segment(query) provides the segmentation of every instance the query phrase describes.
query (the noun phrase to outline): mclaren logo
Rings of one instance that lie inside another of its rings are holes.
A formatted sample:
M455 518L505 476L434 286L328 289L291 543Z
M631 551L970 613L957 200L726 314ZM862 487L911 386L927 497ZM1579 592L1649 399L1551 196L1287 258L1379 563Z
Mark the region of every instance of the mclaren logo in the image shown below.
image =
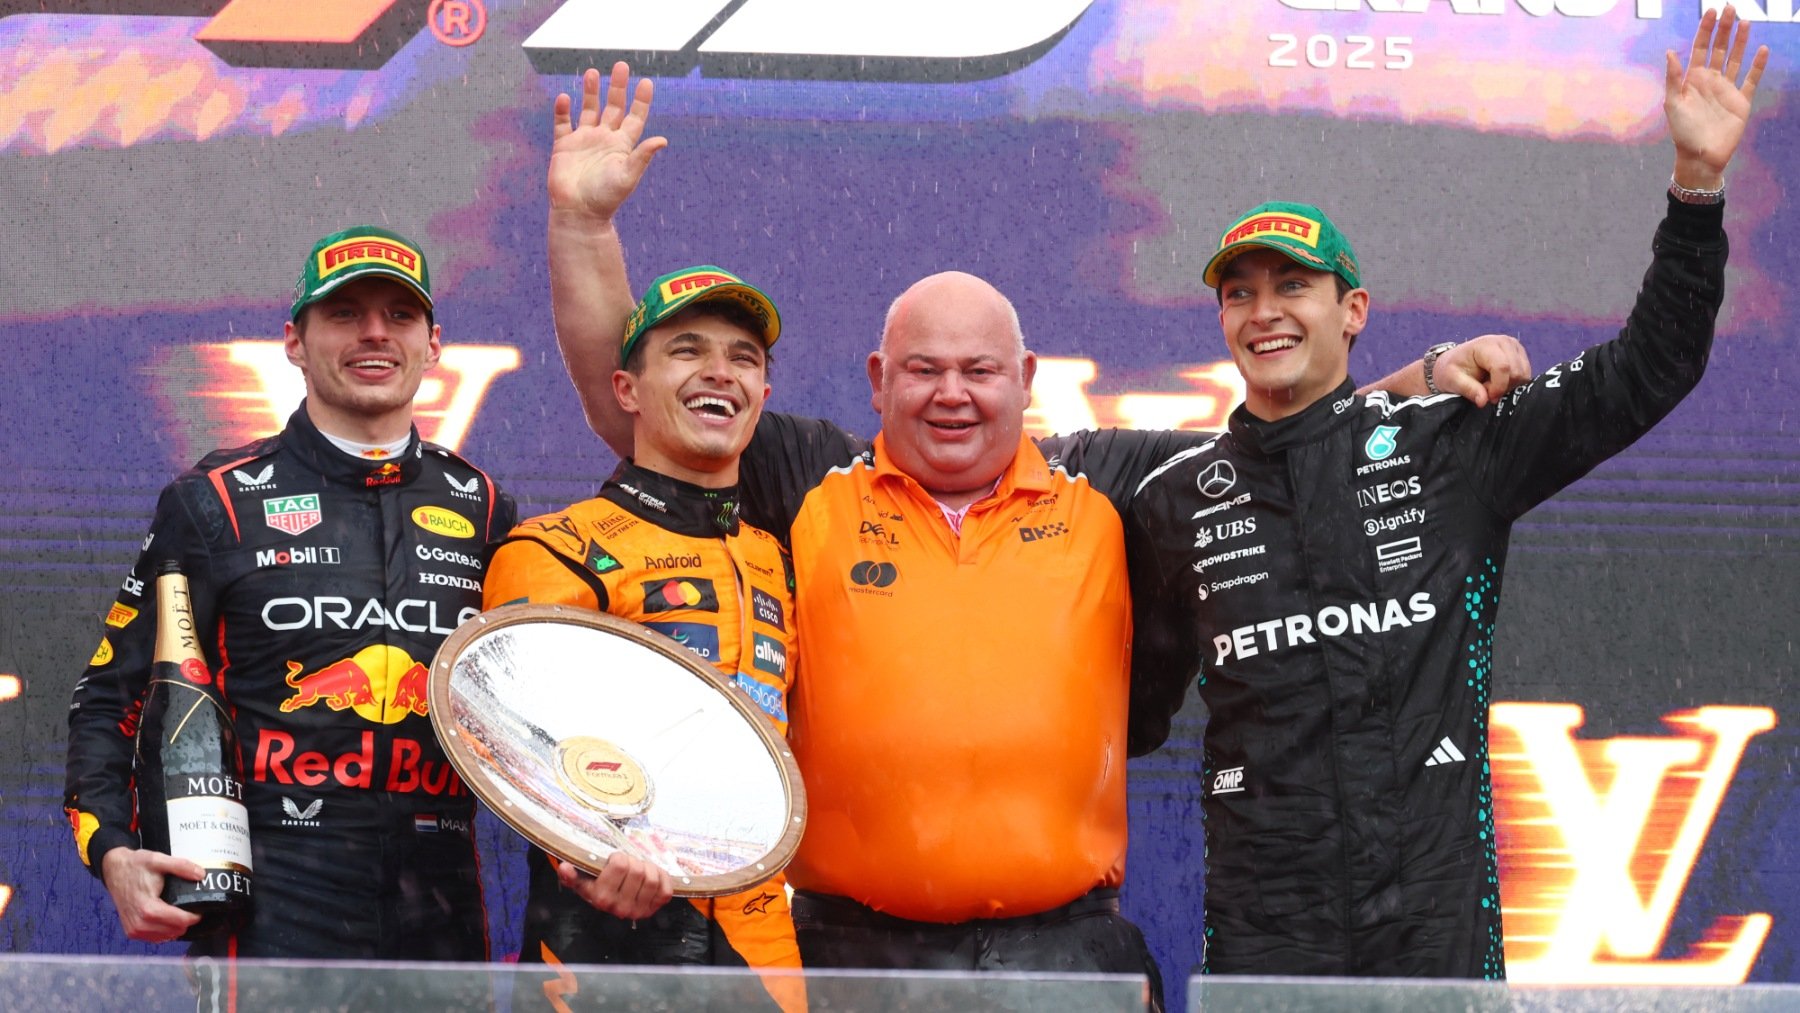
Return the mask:
M680 77L698 67L704 76L876 81L959 82L997 77L1031 64L1057 45L1092 4L1093 0L991 0L976 5L958 0L825 4L787 0L745 4L742 0L632 5L609 0L567 0L523 43L530 61L539 74L567 74L625 59L646 76Z
M1218 499L1226 495L1234 486L1237 478L1234 467L1229 461L1219 460L1212 463L1200 472L1196 480L1198 489L1209 498Z

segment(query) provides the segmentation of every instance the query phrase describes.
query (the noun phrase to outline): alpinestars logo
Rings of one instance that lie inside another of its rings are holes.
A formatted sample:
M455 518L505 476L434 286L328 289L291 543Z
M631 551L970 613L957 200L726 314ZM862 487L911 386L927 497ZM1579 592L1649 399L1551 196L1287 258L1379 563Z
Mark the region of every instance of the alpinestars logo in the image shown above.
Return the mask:
M1029 65L1054 48L1091 6L1093 0L993 0L975 5L957 0L865 0L859 3L822 4L812 0L718 0L655 5L628 5L609 0L567 0L523 44L531 63L540 74L566 74L628 58L636 71L650 76L680 77L698 67L704 76L866 81L963 82L996 77Z

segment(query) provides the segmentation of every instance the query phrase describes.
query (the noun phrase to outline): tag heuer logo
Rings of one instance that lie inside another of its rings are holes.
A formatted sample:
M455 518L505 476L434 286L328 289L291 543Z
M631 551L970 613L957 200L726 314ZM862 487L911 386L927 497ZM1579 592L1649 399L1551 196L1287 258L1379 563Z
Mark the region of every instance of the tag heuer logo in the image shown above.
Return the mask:
M1367 458L1372 461L1378 461L1388 458L1397 448L1396 436L1401 431L1399 426L1378 426L1369 437L1364 448Z
M323 520L318 494L278 497L263 500L266 525L290 535L296 536L320 524Z

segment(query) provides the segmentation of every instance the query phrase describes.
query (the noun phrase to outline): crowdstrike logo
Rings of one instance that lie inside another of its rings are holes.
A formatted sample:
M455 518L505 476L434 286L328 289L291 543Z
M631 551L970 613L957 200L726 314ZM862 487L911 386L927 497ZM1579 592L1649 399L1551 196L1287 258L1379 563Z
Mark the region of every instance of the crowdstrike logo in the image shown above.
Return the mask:
M523 43L529 60L540 74L567 74L625 59L644 75L682 77L698 67L703 76L859 81L962 82L998 77L1034 63L1062 40L1094 0L991 0L977 5L956 0L864 0L858 3L822 4L812 0L722 0L653 5L629 5L610 0L567 0Z

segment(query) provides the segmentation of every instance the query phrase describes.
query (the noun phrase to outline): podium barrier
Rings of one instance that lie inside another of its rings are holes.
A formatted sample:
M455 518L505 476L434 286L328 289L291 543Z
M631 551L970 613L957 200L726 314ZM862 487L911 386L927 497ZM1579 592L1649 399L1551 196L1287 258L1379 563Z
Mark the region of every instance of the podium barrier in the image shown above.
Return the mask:
M746 970L706 968L637 968L541 965L242 960L230 964L159 957L29 955L0 955L0 1008L13 1013L51 1013L128 1010L132 1013L187 1013L196 1009L196 989L205 988L210 1001L200 1007L249 1011L326 1010L381 1011L413 1010L456 1011L619 1010L634 1013L732 1013L773 1007L757 975ZM1146 982L1138 975L830 971L806 972L810 1013L1013 1011L1020 1013L1143 1013ZM235 1003L226 990L235 985Z
M1800 985L1777 985L1618 987L1568 986L1442 980L1196 976L1188 978L1188 1013L1471 1013L1752 1013L1800 1010Z

